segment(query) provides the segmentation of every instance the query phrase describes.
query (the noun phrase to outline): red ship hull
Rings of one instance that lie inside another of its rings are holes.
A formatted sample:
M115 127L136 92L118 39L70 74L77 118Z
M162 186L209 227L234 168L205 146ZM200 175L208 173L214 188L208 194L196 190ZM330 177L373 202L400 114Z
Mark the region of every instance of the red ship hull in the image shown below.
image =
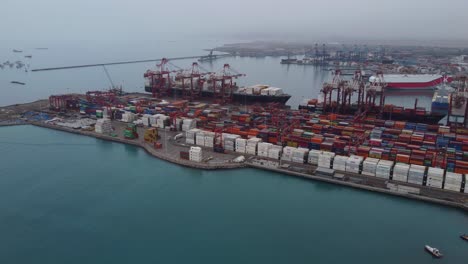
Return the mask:
M433 88L438 85L439 85L444 82L444 77L441 77L428 82L393 82L387 83L386 89L429 89ZM451 77L447 78L447 81L451 83L452 79Z

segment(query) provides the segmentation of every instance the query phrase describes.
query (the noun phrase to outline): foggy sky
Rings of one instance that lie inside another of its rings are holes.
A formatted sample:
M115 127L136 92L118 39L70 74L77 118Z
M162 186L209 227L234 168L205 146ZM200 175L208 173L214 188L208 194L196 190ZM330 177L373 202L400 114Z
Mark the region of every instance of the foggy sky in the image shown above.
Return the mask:
M327 0L317 1L295 0L235 0L231 1L209 0L188 1L184 0L132 0L75 0L2 0L0 29L3 43L24 45L28 44L37 45L53 43L65 44L78 43L108 43L117 42L125 44L135 40L147 41L164 36L190 37L197 36L212 36L216 37L235 36L276 36L280 39L335 39L345 38L370 39L468 39L468 0L394 0L388 1L366 0Z

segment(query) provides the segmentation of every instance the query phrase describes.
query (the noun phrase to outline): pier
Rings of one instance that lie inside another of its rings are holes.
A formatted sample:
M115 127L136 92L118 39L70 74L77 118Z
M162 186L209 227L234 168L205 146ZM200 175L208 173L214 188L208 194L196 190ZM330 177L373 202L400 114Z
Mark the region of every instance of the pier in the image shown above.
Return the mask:
M66 66L54 67L44 68L32 69L31 71L35 72L44 71L58 70L71 69L77 68L96 67L100 67L110 65L128 64L139 63L154 62L158 62L162 60L163 59L147 59L143 60L134 60L130 61L112 62L105 63L87 64L80 65ZM167 58L167 60L171 61L178 60L191 59L195 59L203 57L205 55L201 55L199 56L189 56L181 57Z

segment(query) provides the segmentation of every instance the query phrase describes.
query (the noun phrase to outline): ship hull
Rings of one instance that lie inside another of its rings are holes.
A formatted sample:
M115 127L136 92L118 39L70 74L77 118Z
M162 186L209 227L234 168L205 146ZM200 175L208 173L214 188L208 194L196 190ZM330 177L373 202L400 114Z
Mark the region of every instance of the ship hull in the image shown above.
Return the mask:
M433 112L420 115L414 113L404 112L399 113L389 112L384 111L382 114L382 118L386 120L403 121L407 121L420 123L433 124L438 124L446 115L446 113L437 112ZM312 112L323 113L323 109L320 108L320 111L316 106L308 105L299 105L298 109L303 109ZM358 112L357 108L353 107L349 109L343 114L354 115ZM328 111L325 112L329 113Z
M257 95L249 94L233 93L232 100L233 102L242 103L240 104L249 103L276 103L285 104L291 97L291 95L283 94L278 96L268 95ZM201 98L213 98L213 91L201 91ZM182 96L184 90L176 88L173 88L171 91L177 95ZM151 92L151 87L145 85L145 92Z

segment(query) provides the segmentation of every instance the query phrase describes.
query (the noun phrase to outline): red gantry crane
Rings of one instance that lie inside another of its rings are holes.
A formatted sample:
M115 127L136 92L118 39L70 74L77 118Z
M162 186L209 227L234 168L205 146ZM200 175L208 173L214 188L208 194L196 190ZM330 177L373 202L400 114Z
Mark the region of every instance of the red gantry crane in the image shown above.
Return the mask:
M152 94L153 97L161 97L170 95L172 86L170 74L178 71L176 70L170 70L168 66L169 60L165 58L162 58L160 64L157 64L157 69L154 71L148 70L143 76L148 79Z
M181 81L181 85L182 91L184 98L189 100L193 100L201 96L202 91L205 80L205 75L209 74L211 73L204 69L196 62L193 62L191 68L187 70L182 71L178 74L176 78L177 78Z
M210 75L210 81L212 85L213 92L215 100L216 101L221 104L227 103L232 100L233 92L236 85L233 80L237 79L239 77L246 76L238 72L234 69L228 64L224 64L223 68L217 73Z

